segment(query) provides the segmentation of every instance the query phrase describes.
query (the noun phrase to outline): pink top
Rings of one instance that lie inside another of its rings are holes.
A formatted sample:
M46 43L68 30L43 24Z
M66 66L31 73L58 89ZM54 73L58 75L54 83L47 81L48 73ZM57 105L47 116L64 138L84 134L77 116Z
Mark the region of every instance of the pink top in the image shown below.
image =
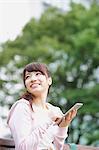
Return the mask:
M15 150L50 150L48 149L52 148L52 150L63 150L64 141L67 136L67 131L68 127L65 128L61 127L61 128L57 125L55 123L51 118L52 116L55 117L55 115L62 114L60 108L54 106L48 103L46 103L48 109L48 113L45 113L33 106L33 111L28 101L24 99L23 99L16 101L13 105L10 110L8 118L8 124L11 130L15 143Z

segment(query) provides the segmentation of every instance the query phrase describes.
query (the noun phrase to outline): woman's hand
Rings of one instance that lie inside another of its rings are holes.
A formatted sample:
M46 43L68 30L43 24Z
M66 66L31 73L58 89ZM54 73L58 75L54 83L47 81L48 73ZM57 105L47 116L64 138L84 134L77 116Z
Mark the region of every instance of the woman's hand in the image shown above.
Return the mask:
M63 118L57 118L55 121L57 125L58 123L59 127L64 127L69 126L71 122L76 115L77 114L77 110L75 109L72 110L72 111L67 114L68 115L61 117Z

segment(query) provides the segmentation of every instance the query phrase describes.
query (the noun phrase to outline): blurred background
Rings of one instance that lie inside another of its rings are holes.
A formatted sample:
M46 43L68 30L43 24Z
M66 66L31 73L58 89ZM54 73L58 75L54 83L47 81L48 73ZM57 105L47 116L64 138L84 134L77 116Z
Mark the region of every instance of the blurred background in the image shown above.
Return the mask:
M7 0L0 0L0 67L0 138L5 137L11 137L11 134L6 122L8 113L11 106L20 96L24 92L24 88L22 78L22 72L25 65L31 62L35 61L39 61L47 64L52 74L53 82L48 99L48 101L55 105L59 106L65 113L74 103L78 102L82 102L84 105L78 112L77 116L72 122L69 128L69 136L66 140L66 142L73 142L79 144L99 146L99 0L42 0Z

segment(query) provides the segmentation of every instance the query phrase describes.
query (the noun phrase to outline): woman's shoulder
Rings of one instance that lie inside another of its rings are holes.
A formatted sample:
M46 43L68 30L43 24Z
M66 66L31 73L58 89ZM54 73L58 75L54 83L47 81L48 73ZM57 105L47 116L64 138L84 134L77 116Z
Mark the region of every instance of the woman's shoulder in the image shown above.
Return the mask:
M57 106L50 103L47 103L47 105L48 109L49 109L54 112L56 113L60 113L63 114L60 108L60 107Z
M27 101L27 100L22 98L22 99L17 100L13 105L12 105L10 110L15 108L15 107L20 105L24 107L24 106L28 106L29 105L29 101Z
M10 107L9 114L8 114L7 123L11 117L13 113L16 112L16 111L19 112L19 111L23 111L24 110L24 111L30 110L30 104L29 104L29 101L26 100L25 99L20 99L20 100L18 100L11 106L11 108ZM17 110L18 110L18 111Z
M50 103L51 102L48 102L46 103L48 108L59 109L59 107Z

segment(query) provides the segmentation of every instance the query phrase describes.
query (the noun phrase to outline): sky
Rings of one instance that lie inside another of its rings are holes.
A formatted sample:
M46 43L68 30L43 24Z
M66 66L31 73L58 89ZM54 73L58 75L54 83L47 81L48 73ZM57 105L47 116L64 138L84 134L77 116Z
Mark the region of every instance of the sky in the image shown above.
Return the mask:
M43 5L42 7L41 2L46 2L53 5L58 5L56 6L64 8L68 6L68 4L69 0L37 0L0 0L0 43L2 43L10 39L10 40L14 40L18 34L19 35L21 33L22 29L29 20L33 17L34 17L38 18L43 10Z
M31 17L36 16L34 17L39 17L39 16L41 13L42 9L41 4L41 0L0 0L0 43L4 42L9 39L12 40L14 40L18 34L20 34L21 31L24 26L31 18Z
M71 0L0 0L0 43L6 42L8 40L13 40L21 33L22 29L29 20L33 17L38 18L43 11L43 6L40 4L43 2L45 2L52 5L67 10L69 6L68 5L70 1ZM80 2L83 0L74 0L72 1Z

